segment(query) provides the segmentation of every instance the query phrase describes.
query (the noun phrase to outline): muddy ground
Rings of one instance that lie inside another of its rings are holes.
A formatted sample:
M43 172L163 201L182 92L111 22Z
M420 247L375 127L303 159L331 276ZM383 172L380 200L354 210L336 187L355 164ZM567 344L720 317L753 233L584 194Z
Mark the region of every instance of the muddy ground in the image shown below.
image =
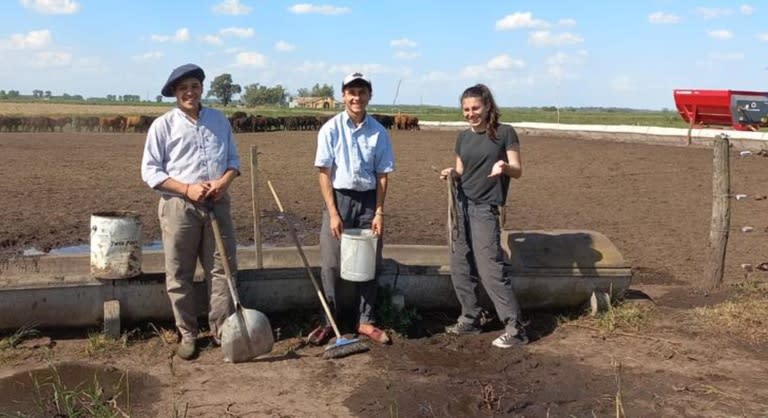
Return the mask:
M512 183L505 227L516 229L587 229L602 232L614 242L634 270L632 289L650 297L654 302L628 302L643 320L608 332L603 322L572 312L524 312L535 340L523 349L499 350L489 345L498 333L497 324L479 336L454 338L440 331L456 312L424 312L411 336L396 336L391 346L375 346L367 353L327 362L319 357L321 349L302 347L300 337L281 337L269 359L238 365L224 364L219 349L207 348L195 362L181 362L171 355L174 344L160 337L149 324L137 324L124 343L98 348L86 331L48 332L40 345L0 351L0 413L35 407L28 370L57 370L78 382L98 371L108 380L127 372L130 394L116 399L133 416L347 417L617 416L617 408L629 417L678 416L768 416L768 348L759 333L739 332L703 320L699 309L749 297L764 302L767 274L759 270L746 275L740 264L767 262L768 158L732 156L732 191L750 197L734 203L724 289L709 294L697 289L704 279L711 208L712 152L708 149L535 137L522 137L524 178ZM65 134L0 134L0 188L3 192L0 241L4 257L32 247L42 250L87 243L91 213L108 210L135 210L143 214L145 242L159 239L155 195L140 181L139 166L144 137L137 134ZM394 132L393 138L397 162L386 204L386 242L406 244L444 244L445 190L435 171L451 164L455 132ZM321 205L313 163L315 141L313 132L272 132L238 136L244 175L233 184L234 214L240 244L252 243L252 212L249 157L251 145L258 145L260 188L266 192L266 179L271 179L289 212L300 222L304 244L317 244ZM288 244L288 237L274 218L275 206L267 192L261 195L263 235L268 244ZM291 318L271 318L276 326L296 330ZM753 324L757 332L767 328L764 316ZM28 385L13 384L16 375Z

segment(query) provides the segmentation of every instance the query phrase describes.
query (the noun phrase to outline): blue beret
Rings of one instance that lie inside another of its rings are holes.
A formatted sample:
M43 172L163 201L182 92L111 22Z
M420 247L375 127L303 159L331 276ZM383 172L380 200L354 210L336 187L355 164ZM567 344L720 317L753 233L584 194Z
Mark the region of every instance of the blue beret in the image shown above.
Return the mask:
M201 83L204 81L205 77L204 71L198 66L194 64L185 64L173 70L167 80L160 93L165 97L174 97L174 87L177 82L185 78L192 77L199 79Z

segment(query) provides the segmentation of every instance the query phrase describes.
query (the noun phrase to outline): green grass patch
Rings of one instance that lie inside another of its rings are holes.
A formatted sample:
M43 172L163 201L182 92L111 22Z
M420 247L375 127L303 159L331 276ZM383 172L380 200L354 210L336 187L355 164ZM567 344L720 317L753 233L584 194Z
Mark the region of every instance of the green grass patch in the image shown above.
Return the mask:
M384 328L393 330L399 334L405 336L409 335L409 332L414 324L422 318L415 307L398 306L393 303L393 296L395 293L390 287L379 287L377 298L376 312L377 324L380 328Z

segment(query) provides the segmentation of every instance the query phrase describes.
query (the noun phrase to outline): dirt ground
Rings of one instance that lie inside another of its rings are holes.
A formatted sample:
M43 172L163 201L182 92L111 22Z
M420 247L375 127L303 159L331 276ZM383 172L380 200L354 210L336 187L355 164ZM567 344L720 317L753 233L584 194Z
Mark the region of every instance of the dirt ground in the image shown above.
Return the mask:
M768 274L759 270L746 275L740 265L767 261L768 159L732 154L732 192L750 197L733 203L724 290L708 293L697 289L704 279L711 209L712 153L709 149L536 137L522 137L523 177L512 184L505 227L516 229L590 229L609 236L633 268L632 289L649 296L653 302L627 304L641 307L645 322L607 332L596 319L573 318L574 312L524 312L534 340L522 349L499 350L489 346L499 327L477 336L456 338L440 332L456 313L424 312L415 337L396 336L391 346L374 346L370 352L330 361L319 358L321 349L302 346L299 338L279 339L269 359L237 365L224 364L219 349L205 349L197 360L183 363L172 356L173 345L142 324L122 343L92 352L93 341L84 332L50 333L51 341L40 347L8 349L0 357L0 416L29 393L3 389L11 379L52 363L94 367L103 372L128 373L131 416L248 417L467 417L471 416L586 417L598 416L673 417L768 416L768 341L761 339L768 327L763 316L754 323L755 334L739 332L701 320L700 310L749 297L764 304ZM145 243L159 238L155 195L140 181L139 166L144 137L138 134L0 134L0 178L3 214L0 218L0 246L5 257L32 246L41 250L88 243L90 214L103 210L136 210L143 215ZM275 209L264 182L271 178L288 211L296 215L305 245L317 244L321 205L313 163L314 132L279 132L238 135L244 175L232 185L234 219L240 244L252 243L252 212L249 157L251 145L258 145L263 233L266 243L286 246L288 237L273 217ZM455 131L394 132L393 137L397 163L386 205L386 241L401 244L444 244L445 189L435 171L451 165ZM271 318L277 324L288 322L288 318Z

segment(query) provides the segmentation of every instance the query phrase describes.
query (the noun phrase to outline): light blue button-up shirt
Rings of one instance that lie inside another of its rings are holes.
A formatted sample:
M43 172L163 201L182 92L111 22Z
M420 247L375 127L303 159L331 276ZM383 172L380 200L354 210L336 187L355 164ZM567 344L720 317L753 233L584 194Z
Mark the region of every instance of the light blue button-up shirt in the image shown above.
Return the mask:
M141 168L142 180L154 189L170 177L180 182L193 184L218 179L230 168L240 171L239 155L229 122L222 112L214 109L202 107L197 123L190 119L178 108L174 108L156 119L152 124L148 132L142 159Z
M395 166L391 142L387 129L367 113L361 126L356 126L345 110L335 116L322 126L318 134L317 148L314 166L331 168L331 180L334 189L345 189L359 191L376 190L376 175L394 171Z

